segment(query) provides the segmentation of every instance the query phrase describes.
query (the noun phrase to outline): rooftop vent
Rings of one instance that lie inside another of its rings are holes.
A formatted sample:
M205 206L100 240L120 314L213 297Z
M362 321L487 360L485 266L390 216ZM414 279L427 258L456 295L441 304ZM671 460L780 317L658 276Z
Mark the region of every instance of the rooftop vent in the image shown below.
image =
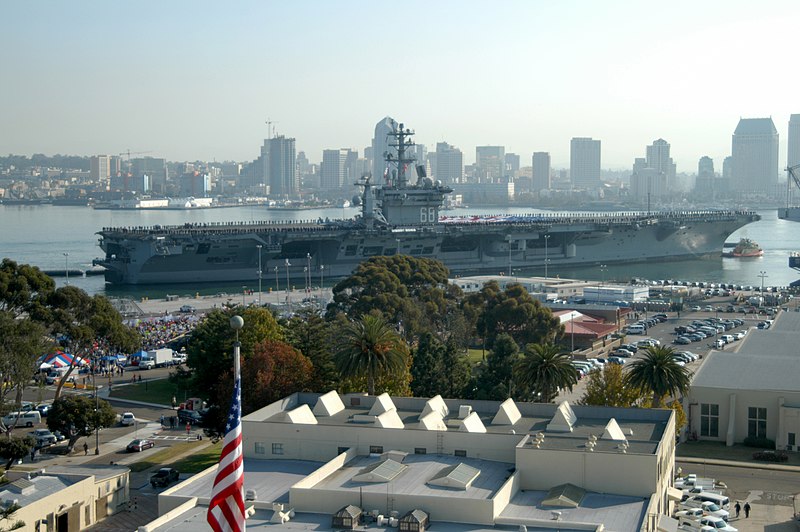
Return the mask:
M509 398L500 404L498 411L492 420L491 425L514 425L522 416L513 399Z
M397 410L393 402L388 393L383 393L376 398L369 412L370 415L377 416L391 410Z
M448 431L447 427L444 421L441 416L436 412L431 412L419 420L419 428L425 430Z
M574 424L577 422L577 417L568 402L567 400L559 404L553 417L547 426L547 432L572 432Z
M404 425L396 410L391 410L378 415L375 421L375 426L382 428L403 429Z
M306 404L301 405L301 406L289 411L285 412L284 417L284 422L295 424L317 424L317 421L309 406Z
M424 407L419 417L421 418L431 412L436 412L440 414L444 418L449 415L449 409L445 403L441 395L437 395L426 402Z
M480 418L476 412L472 412L471 414L462 420L459 425L459 431L463 432L480 433L486 433L487 431L483 423Z
M408 466L390 459L387 459L376 462L365 467L356 475L351 479L355 482L360 482L379 483L391 481L408 468Z
M459 408L459 416L458 414L459 419L463 419L465 418L472 413L472 406L468 405L460 405Z
M462 490L467 490L478 477L480 474L480 470L462 463L450 466L442 469L429 480L427 484L435 486L444 487Z
M327 417L332 416L344 410L345 407L338 394L335 390L332 390L327 393L319 397L314 407L313 411L313 415Z
M602 439L606 440L619 441L627 441L624 433L618 424L615 418L611 418L605 427Z
M573 484L567 483L556 486L550 489L542 502L542 506L569 508L577 508L580 504L586 494L586 490Z

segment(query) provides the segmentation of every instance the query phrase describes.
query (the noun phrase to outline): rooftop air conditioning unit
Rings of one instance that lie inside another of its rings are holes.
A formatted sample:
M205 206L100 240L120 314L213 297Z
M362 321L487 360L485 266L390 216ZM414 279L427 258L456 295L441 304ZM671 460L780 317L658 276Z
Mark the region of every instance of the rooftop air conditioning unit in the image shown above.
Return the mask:
M248 489L245 494L245 500L248 501L252 501L256 500L257 496L257 494L256 490L252 489Z

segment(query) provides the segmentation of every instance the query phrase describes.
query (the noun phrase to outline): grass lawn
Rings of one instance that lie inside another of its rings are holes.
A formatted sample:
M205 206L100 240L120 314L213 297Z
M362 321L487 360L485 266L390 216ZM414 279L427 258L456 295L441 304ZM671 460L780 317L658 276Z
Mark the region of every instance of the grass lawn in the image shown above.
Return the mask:
M149 450L141 452L146 457L141 460L132 463L128 465L132 472L141 472L157 466L161 467L165 464L168 464L178 456L189 451L193 448L199 446L200 440L196 441L176 443L168 447L158 449L153 452Z
M725 460L744 462L755 464L775 464L778 462L769 462L754 460L752 457L753 453L759 451L759 449L738 444L728 448L723 442L701 441L695 442L686 442L682 443L676 447L676 458L686 457ZM800 465L800 457L795 453L789 453L789 460L786 462L781 462L778 464L789 465Z
M169 407L171 406L173 397L178 396L182 397L184 394L179 394L176 386L165 379L142 381L141 383L129 384L122 386L115 386L112 390L110 395L112 398L125 399L160 404Z
M209 467L218 463L222 447L221 441L207 447L199 451L170 464L169 467L173 467L181 473L186 473L193 474L201 472Z
M468 349L468 353L467 356L469 361L472 366L476 365L483 360L483 356L484 352L482 349Z

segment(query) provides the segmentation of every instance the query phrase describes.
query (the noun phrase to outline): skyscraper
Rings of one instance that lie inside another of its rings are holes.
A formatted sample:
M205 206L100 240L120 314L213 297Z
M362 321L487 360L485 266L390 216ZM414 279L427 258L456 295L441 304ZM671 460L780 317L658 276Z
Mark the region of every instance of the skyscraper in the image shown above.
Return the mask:
M385 154L389 153L395 158L397 155L396 148L389 146L391 139L388 134L396 130L398 126L392 118L387 116L376 124L372 144L372 174L374 183L382 183L384 174L387 167Z
M149 185L153 192L164 194L166 191L166 185L168 177L168 171L165 159L161 158L146 157L131 159L131 173L137 179L145 175L149 176Z
M800 164L800 114L792 114L789 121L788 132L787 161L787 166L791 167ZM795 171L795 175L800 175L800 172Z
M598 189L601 185L600 175L601 171L601 141L590 138L572 138L570 148L570 176L573 188L584 189Z
M656 139L652 145L646 147L646 161L649 168L653 168L656 172L665 176L665 182L667 189L671 188L674 184L676 175L676 166L670 155L670 144L663 139Z
M90 157L90 177L101 189L105 190L108 188L111 174L111 156L105 155L99 155Z
M270 186L270 196L284 196L297 195L299 191L299 181L296 169L296 162L295 139L281 135L265 140L262 149L264 182Z
M740 119L732 138L732 177L731 186L734 192L765 192L769 194L775 194L778 177L778 161L779 139L777 131L771 118Z
M520 168L520 155L513 153L505 153L505 175L512 177L516 177L518 175Z
M459 149L445 142L439 142L436 146L436 152L434 173L434 177L439 180L444 184L455 184L463 182L463 154Z
M344 149L333 149L323 150L323 154L320 172L320 188L324 190L340 190L344 184L347 177L347 163L350 156L351 150L342 148Z
M532 188L535 193L542 190L547 190L551 188L551 179L550 175L551 169L551 160L549 152L534 152L532 158Z
M489 182L493 182L505 176L505 148L502 146L476 146L476 166L478 170L478 178Z
M714 166L713 159L707 156L704 156L699 159L698 166L698 177L706 178L710 177L714 177Z

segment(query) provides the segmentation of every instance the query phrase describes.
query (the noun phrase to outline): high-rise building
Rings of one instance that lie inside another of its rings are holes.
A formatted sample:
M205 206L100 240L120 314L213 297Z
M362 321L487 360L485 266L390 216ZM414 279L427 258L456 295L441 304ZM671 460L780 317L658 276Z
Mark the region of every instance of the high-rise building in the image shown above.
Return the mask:
M489 182L495 182L506 175L505 150L504 146L476 146L476 165L478 174L477 178L482 181Z
M351 150L342 148L344 149L333 149L323 150L323 155L320 170L320 188L323 190L338 190L342 188L347 177L347 163L350 156Z
M203 197L208 197L211 187L211 181L210 176L207 172L197 171L183 174L180 178L179 182L180 190L180 194L185 197L192 197L196 198Z
M396 148L390 146L391 138L389 134L397 129L398 125L392 118L387 116L376 124L371 148L372 156L372 168L373 182L377 183L382 182L387 168L386 159L386 153L390 154L394 157L398 156Z
M787 162L787 166L792 167L800 164L800 114L792 114L789 121L788 130ZM795 171L795 175L800 175L800 172Z
M776 187L778 179L778 161L779 139L777 131L771 118L740 119L732 138L732 153L733 161L731 186L734 192L765 192L770 195L777 192Z
M532 158L532 188L534 192L551 189L551 158L549 152L534 152Z
M463 182L464 169L463 164L463 154L459 149L445 142L439 142L436 146L436 160L434 172L434 177L444 184L457 184Z
M108 188L111 175L111 156L105 155L99 155L90 157L90 177L100 188L104 189Z
M707 156L704 156L699 159L698 166L698 177L703 178L714 177L714 166L713 159Z
M505 176L517 177L520 169L520 155L513 153L505 153Z
M570 177L573 188L584 189L598 189L601 185L600 175L601 173L601 141L590 138L572 138L570 148Z
M674 186L676 174L676 166L673 160L670 156L670 144L663 139L656 139L652 145L646 147L646 161L649 168L653 168L656 172L665 176L665 182L668 189Z
M296 162L295 139L281 135L265 140L262 148L263 178L263 183L269 185L269 193L273 196L290 196L299 194L299 181L296 170Z
M166 160L162 158L145 157L131 160L131 174L135 177L139 177L145 175L149 176L149 184L152 191L156 193L164 194L166 191L166 186L168 175Z
M723 179L731 180L733 175L733 160L732 156L728 156L723 159L722 175Z

